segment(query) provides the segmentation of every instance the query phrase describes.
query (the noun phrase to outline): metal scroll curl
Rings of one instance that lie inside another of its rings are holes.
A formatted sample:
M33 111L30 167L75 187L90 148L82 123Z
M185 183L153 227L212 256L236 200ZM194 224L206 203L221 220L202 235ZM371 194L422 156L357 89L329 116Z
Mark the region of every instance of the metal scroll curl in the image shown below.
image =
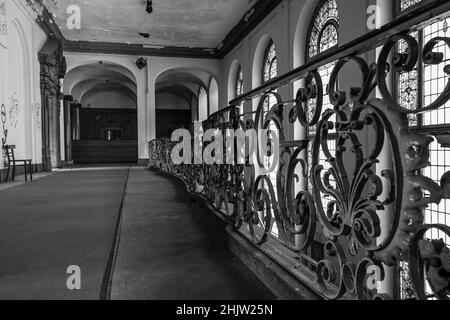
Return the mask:
M386 275L385 265L391 266L401 261L407 261L417 298L428 298L423 277L424 272L435 296L442 299L449 298L450 282L450 252L441 240L425 240L427 230L437 229L450 236L449 226L424 225L424 211L428 205L450 198L450 173L444 174L440 184L420 174L428 165L431 138L408 129L408 114L436 110L450 99L450 80L434 102L419 110L410 110L402 107L390 92L387 78L388 72L407 72L417 65L421 53L424 64L443 64L443 56L438 51L438 44L444 44L450 48L450 39L441 37L433 38L420 50L418 40L406 34L387 39L376 64L370 65L360 57L348 56L337 61L331 74L327 91L333 108L323 111L324 81L317 70L310 71L304 79L304 86L298 90L295 100L283 101L278 92L267 92L261 97L256 112L240 115L231 107L225 112L212 115L204 124L204 129L215 128L223 133L228 129L268 129L273 123L280 134L280 151L277 156L276 183L262 170L264 166L258 146L257 164L251 164L248 155L244 164L189 165L175 166L171 163L170 154L173 143L167 140L157 140L150 145L152 166L181 176L188 181L192 191L200 193L224 212L236 229L246 226L253 242L260 245L269 240L276 225L278 241L302 256L309 255L307 263L312 262L320 291L325 298L392 299L389 295L381 294L377 282L382 282ZM356 64L362 75L361 84L350 88L348 92L340 90L338 80L341 71L347 63ZM311 141L287 141L289 124L282 118L287 115L290 124L296 124L306 129L315 127L316 134ZM379 160L387 149L389 156L385 171L378 170ZM297 190L299 179L310 180L312 189ZM400 41L409 49L400 53L391 53ZM277 101L264 112L264 102L271 96ZM311 148L312 160L307 164L304 154L309 144ZM375 88L379 89L383 99L369 99ZM312 257L313 246L320 247L320 255ZM450 76L450 66L444 66L444 72ZM377 277L372 278L372 270L378 271ZM330 141L335 142L335 149L329 146ZM308 164L311 168L307 178ZM320 233L320 239L313 238Z
M393 60L394 71L398 73L411 71L417 64L420 51L418 42L415 38L404 33L403 35L395 36L389 39L383 47L378 59L377 66L377 81L379 90L384 100L393 108L400 112L408 114L416 114L437 109L445 104L450 98L450 77L448 79L445 87L440 93L438 97L430 104L419 109L407 109L401 106L393 96L390 91L387 82L386 77L389 64L388 60L391 52L400 41L404 41L407 45L407 49L405 53L395 53ZM450 49L450 38L444 37L435 37L428 41L425 45L422 51L422 60L424 64L439 65L444 61L444 57L443 53L434 51L437 45L442 42ZM443 67L444 73L450 76L450 64Z
M429 295L426 290L423 275L425 273L428 284L436 298L444 300L450 300L450 250L443 240L444 239L434 240L425 239L427 231L434 229L440 230L445 236L450 237L450 227L445 225L424 225L418 229L410 241L409 258L409 266L412 283L417 298L423 300L427 300Z
M317 70L309 73L305 80L305 87L298 90L296 95L295 106L290 110L289 117L290 122L294 123L298 120L301 126L305 127L311 127L317 124L321 116L323 105L323 85L321 77ZM312 116L308 117L307 112L312 112Z

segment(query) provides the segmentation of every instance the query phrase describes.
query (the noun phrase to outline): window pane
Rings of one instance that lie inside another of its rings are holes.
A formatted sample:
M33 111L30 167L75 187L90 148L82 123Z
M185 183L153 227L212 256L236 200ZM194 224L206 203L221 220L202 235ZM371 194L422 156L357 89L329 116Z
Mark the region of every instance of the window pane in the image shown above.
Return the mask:
M398 98L398 102L403 108L410 109L415 109L419 108L419 93L418 86L419 82L418 73L418 67L417 65L412 71L408 72L403 72L398 75L398 90L397 94ZM405 41L400 41L397 48L397 52L402 53L407 53L408 47ZM418 126L418 119L417 115L411 114L408 117L410 126ZM415 32L409 34L417 40L419 36L417 32Z
M310 29L307 53L309 59L320 53L338 44L338 32L337 28L339 21L339 15L336 0L329 0L317 11Z
M435 101L441 92L442 93L445 85L448 81L448 76L444 71L444 66L450 62L450 51L444 43L441 43L436 46L434 51L442 53L444 56L444 61L438 65L424 65L423 83L424 103L424 107ZM448 101L445 105L436 110L425 113L423 119L423 126L432 125L449 124L448 120L450 120L450 104ZM425 43L436 37L450 37L450 27L449 29L450 18L429 25L423 29L423 39Z
M423 0L401 0L400 3L400 10L402 10L402 11L409 8L410 7L422 1Z

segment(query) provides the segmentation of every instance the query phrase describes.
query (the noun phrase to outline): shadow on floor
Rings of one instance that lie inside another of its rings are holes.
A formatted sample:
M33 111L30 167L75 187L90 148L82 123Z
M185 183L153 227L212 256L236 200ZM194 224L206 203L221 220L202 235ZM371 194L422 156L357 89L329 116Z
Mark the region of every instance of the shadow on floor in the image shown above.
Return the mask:
M181 185L166 177L143 168L133 168L130 173L124 205L122 226L119 249L116 262L112 287L112 299L118 299L219 300L267 300L275 298L238 259L229 251L220 234L225 231L217 228L204 211L190 201L192 200Z

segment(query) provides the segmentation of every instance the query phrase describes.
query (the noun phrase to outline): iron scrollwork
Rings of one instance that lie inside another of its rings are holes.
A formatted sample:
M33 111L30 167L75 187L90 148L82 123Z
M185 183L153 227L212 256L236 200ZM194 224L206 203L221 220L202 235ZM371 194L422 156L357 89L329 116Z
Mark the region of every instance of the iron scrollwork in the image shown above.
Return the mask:
M250 239L259 246L274 237L299 254L307 254L320 233L324 256L315 265L318 286L324 298L339 299L349 295L358 299L393 299L392 295L376 286L369 287L373 269L378 271L377 282L382 283L390 267L403 260L409 264L409 274L417 299L427 299L423 277L424 273L435 297L448 300L450 292L450 250L442 240L427 239L426 232L434 227L450 237L450 227L442 225L425 225L422 211L429 205L450 198L450 173L446 173L439 184L422 175L422 170L428 165L429 145L433 138L411 130L408 126L408 115L436 110L450 100L450 79L435 101L421 109L407 109L402 107L390 92L387 77L389 73L407 72L417 65L420 51L417 39L404 33L388 38L376 62L370 65L360 56L348 56L337 61L329 79L327 93L333 107L323 111L324 82L318 70L309 70L294 100L284 101L274 90L265 94L252 116L239 114L237 106L232 106L211 116L203 125L205 129L214 128L224 133L231 128L253 129L275 127L279 132L280 149L275 184L267 173L261 174L265 162L258 157L257 164L250 164L248 157L245 164L185 165L175 166L171 163L170 152L175 142L158 138L150 143L150 166L179 175L187 181L191 191L202 194L228 217L237 230L248 230ZM424 64L442 65L444 56L435 50L438 44L450 45L450 38L436 37L425 43L422 52ZM340 70L347 64L356 65L361 74L361 84L346 91L339 89ZM307 130L311 127L317 128L314 140L288 140L289 130L293 125ZM389 57L400 40L407 44L408 51L393 54L392 62ZM267 113L263 113L263 101L269 96L274 96L276 101ZM312 161L308 164L305 155L309 144L312 151ZM375 89L379 90L381 98L374 98ZM450 76L450 66L444 66L445 73ZM329 141L334 142L334 148L330 148ZM299 180L306 184L299 188ZM311 187L306 187L308 179Z

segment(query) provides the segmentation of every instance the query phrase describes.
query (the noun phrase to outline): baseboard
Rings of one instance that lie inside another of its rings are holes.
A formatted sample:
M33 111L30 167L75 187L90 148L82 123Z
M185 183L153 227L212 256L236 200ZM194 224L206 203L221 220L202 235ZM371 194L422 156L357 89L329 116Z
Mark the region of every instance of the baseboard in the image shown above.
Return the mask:
M61 161L61 168L73 167L74 165L74 164L73 160L69 160L71 161Z
M228 248L274 295L277 299L284 300L320 300L324 299L303 282L285 267L279 263L258 246L253 243L241 233L235 231L233 227L222 213L214 207L209 204L203 196L189 192L186 183L179 177L156 170L152 170L159 174L171 179L185 188L191 199L192 205L197 207L199 213L204 214L206 218L214 228L216 232L211 233L221 241L227 244Z
M146 158L142 159L138 159L138 165L141 166L147 166L149 163L149 159L145 159Z

